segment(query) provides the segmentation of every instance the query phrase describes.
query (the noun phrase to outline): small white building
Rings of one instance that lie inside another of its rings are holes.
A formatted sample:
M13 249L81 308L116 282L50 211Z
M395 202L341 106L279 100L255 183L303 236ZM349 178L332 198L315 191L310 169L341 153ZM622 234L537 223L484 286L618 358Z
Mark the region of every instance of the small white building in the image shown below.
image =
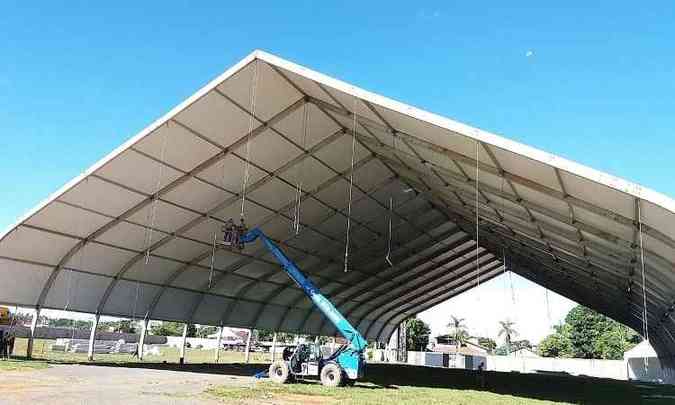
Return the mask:
M624 360L626 364L626 369L628 380L635 380L662 383L673 383L673 377L663 369L655 351L648 341L644 340L632 349L624 353Z

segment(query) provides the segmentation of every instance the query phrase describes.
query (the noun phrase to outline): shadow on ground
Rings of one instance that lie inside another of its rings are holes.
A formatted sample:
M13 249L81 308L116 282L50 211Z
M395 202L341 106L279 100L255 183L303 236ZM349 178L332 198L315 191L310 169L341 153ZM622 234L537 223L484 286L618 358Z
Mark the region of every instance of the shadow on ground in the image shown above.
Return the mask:
M435 368L396 364L369 364L364 379L358 385L362 388L389 390L403 386L485 391L500 394L558 402L617 405L628 404L675 404L675 386L655 385L589 377L549 374L531 374L492 372L481 372L469 370ZM129 368L138 368L251 377L268 367L264 364L187 364L135 362L131 363L98 362L69 363L95 367L102 366Z

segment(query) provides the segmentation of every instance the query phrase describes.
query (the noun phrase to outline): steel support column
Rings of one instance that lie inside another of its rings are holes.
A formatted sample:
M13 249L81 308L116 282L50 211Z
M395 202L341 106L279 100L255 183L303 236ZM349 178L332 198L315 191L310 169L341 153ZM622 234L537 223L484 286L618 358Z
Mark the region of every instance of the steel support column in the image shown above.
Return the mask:
M35 334L36 329L38 320L40 313L40 307L36 307L35 312L32 319L31 324L30 330L28 338L27 349L26 355L27 359L31 359L33 350Z
M214 362L217 363L219 362L219 355L222 342L223 326L221 325L218 329L218 333L216 346Z
M180 349L180 354L179 365L183 365L185 361L185 357L186 341L189 324L185 323L183 329L181 344Z
M246 343L245 356L245 363L247 364L249 363L250 355L250 348L251 338L253 330L252 329L248 329L248 334Z
M88 348L88 361L93 361L94 355L94 349L96 332L98 325L100 317L100 314L96 314L93 322L90 334Z
M276 351L277 337L277 333L275 332L273 336L273 338L271 350L271 361L274 362L275 360Z
M139 338L137 351L139 360L143 360L145 339L147 335L148 326L149 324L149 319L145 317L142 323L141 333Z

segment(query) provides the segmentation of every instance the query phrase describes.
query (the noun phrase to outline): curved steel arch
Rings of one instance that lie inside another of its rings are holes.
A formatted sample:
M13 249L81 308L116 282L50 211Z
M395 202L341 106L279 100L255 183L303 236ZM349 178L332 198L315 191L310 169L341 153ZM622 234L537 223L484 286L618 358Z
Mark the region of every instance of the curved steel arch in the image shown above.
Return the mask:
M390 323L391 319L399 312L413 304L420 299L425 300L425 295L433 293L438 290L445 290L452 287L457 287L467 283L471 283L474 280L479 283L478 275L483 272L487 273L495 267L501 266L500 260L488 253L486 256L485 266L487 270L481 266L478 269L475 265L475 258L469 263L461 267L469 267L456 273L449 273L438 281L421 287L409 290L404 294L413 294L413 297L398 305L389 304L385 307L381 308L382 312L375 316L367 332L369 332L370 328L379 320L383 318L382 325ZM394 313L390 317L385 316L390 312Z
M420 266L430 260L432 260L441 255L447 253L448 250L452 250L466 243L470 240L468 236L463 236L457 241L453 242L449 245L445 245L437 249L431 254L415 261L414 263L407 265L388 276L395 278L402 275L411 270ZM398 256L408 253L417 254L416 252L424 251L443 242L450 237L462 233L455 228L452 228L434 239L432 239L430 244L425 244L423 248L411 248L409 252L399 252L394 258L395 262ZM369 282L357 291L343 298L337 297L334 300L334 304L338 310L345 304L369 292L369 288L374 284ZM388 270L388 264L384 264L375 271ZM325 318L318 327L318 331L322 330L326 322ZM305 323L311 314L309 310L304 321ZM335 292L336 295L347 290L344 290ZM345 316L349 317L350 312L345 312ZM397 265L392 268L396 269ZM448 223L443 223L442 226ZM397 251L392 252L397 254Z
M148 196L142 201L123 213L116 219L103 226L85 238L85 240L95 239L124 219L127 218L147 206L160 196L165 194L172 190L195 175L205 170L220 161L227 155L227 151L223 150L200 164L184 175L164 186L154 194ZM75 245L62 259L54 270L45 284L38 300L36 307L40 308L43 304L48 292L61 269L66 262L81 248L87 243L87 242ZM250 135L251 137L256 136L266 130L267 124L263 124L255 129ZM294 109L300 106L298 103L292 105L289 109L278 115L276 119L280 119ZM247 140L246 134L230 146L230 150L241 144ZM185 105L183 109L187 108L190 105Z
M458 259L454 258L446 263L433 266L429 269L425 269L425 276L431 276L418 281L415 276L410 278L416 281L411 283L404 282L398 283L384 294L371 301L370 304L376 308L365 312L356 319L356 325L360 325L368 317L378 317L381 313L386 312L391 306L396 306L398 302L411 294L415 295L424 294L431 289L462 276L468 271L472 271L470 267L462 271L467 266L473 266L477 260L487 259L488 263L500 260L487 250L484 250L476 255L474 253L476 249L474 247L469 257L460 257L458 262L449 267L445 265ZM349 312L356 312L356 308Z
M429 308L471 289L475 287L477 283L476 277L472 277L468 282L450 289L446 289L439 293L425 300L415 312L418 313L424 310L419 308ZM398 311L395 316L391 316L385 321L381 322L382 326L379 331L375 334L375 340L380 341L384 341L382 335L385 330L387 325L392 326L396 325L402 321L397 319L402 317L404 319L412 315ZM501 273L501 268L499 265L496 270L491 270L484 274L484 281L486 282L500 275Z
M382 277L377 274L377 271L374 272L370 271L360 270L359 267L354 267L351 272L364 275L364 277L360 278L358 282L365 280L375 279L376 280L385 281ZM290 307L294 308L301 302L308 298L303 294L300 294L296 299L292 301ZM306 310L306 315L303 319L298 329L303 331L307 319L314 310L310 308ZM286 313L280 317L275 329L279 329L286 320L290 312ZM311 269L320 267L325 263L319 263L314 265L308 270L303 269L303 272L312 275ZM344 286L332 294L340 293L338 292L352 287L352 284L340 283ZM277 294L271 295L267 299L272 299L282 292L280 290ZM320 283L316 283L319 289L326 287ZM361 252L357 251L354 253L359 257ZM335 282L334 280L327 280L329 284ZM419 238L419 235L415 236Z

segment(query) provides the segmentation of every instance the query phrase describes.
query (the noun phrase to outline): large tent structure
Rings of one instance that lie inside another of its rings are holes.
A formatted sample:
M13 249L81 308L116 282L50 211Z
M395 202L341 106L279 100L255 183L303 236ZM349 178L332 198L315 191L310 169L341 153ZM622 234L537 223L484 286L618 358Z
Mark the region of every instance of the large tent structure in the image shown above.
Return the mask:
M481 130L390 100L260 51L255 51L34 208L0 237L0 301L40 309L65 309L101 315L268 329L322 335L336 332L260 244L239 250L213 249L213 240L227 219L239 220L242 210L248 227L257 226L277 242L368 339L386 341L403 320L509 270L645 333L661 357L670 359L675 349L674 292L675 201L635 184Z

